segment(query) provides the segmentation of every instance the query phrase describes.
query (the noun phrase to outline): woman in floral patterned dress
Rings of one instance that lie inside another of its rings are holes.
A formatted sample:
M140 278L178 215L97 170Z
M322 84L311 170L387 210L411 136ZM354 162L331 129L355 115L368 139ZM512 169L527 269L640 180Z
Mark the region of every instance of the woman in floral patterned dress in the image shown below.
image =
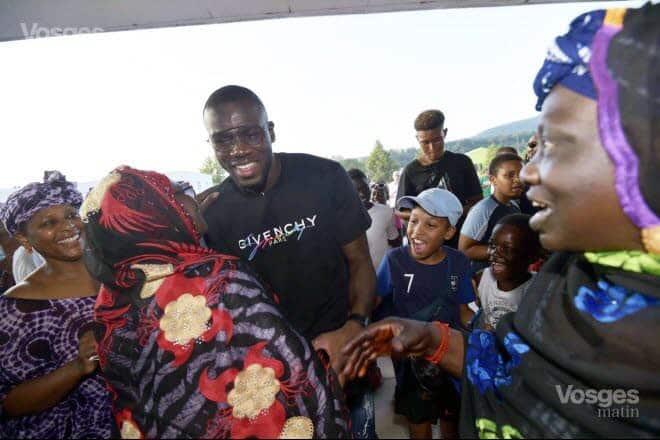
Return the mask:
M320 359L307 341L292 329L262 285L236 257L217 254L198 245L202 231L190 200L177 193L165 175L123 167L111 173L89 195L82 208L87 238L86 264L90 271L103 285L96 307L100 363L111 389L114 414L123 438L294 438L335 438L348 436L347 416L338 382L328 364Z

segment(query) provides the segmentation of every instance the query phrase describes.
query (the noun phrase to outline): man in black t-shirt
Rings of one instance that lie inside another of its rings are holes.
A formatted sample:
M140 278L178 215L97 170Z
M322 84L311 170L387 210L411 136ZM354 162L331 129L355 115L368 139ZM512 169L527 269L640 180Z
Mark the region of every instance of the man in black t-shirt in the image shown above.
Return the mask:
M273 290L285 315L299 332L311 340L316 349L324 349L329 355L333 368L340 373L346 360L340 351L344 344L365 326L375 301L375 273L370 256L365 233L371 221L346 173L338 163L306 154L273 154L271 144L275 139L274 124L269 122L265 107L254 92L242 87L228 86L215 91L209 98L204 109L204 122L219 163L230 175L215 190L215 198L205 209L205 218L208 224L207 244L217 251L238 256L250 264L259 275Z
M415 120L416 137L421 148L421 155L406 166L401 175L397 195L397 201L404 196L416 196L424 190L435 187L440 187L451 191L461 202L463 206L463 215L456 226L459 230L470 208L483 197L480 183L473 162L467 155L445 151L444 140L448 131L444 126L444 114L438 110L428 110L421 113ZM407 221L410 215L410 211L397 210L397 216ZM446 244L456 248L458 234Z

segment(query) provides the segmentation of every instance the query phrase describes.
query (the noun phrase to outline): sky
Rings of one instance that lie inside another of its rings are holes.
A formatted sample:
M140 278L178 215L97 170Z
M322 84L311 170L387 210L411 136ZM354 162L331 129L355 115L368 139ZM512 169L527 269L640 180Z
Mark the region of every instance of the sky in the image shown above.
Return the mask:
M0 187L13 187L40 180L44 169L59 169L72 181L95 181L120 164L160 171L196 171L211 151L202 121L202 107L209 94L223 85L236 84L251 88L263 99L276 131L275 151L304 152L326 157L366 157L378 138L387 149L415 147L413 120L420 111L436 107L445 113L449 140L464 138L494 126L535 115L532 82L552 38L567 31L570 20L582 12L607 7L636 7L643 1L624 1L442 10L299 18L43 38L0 43L1 76L0 87Z

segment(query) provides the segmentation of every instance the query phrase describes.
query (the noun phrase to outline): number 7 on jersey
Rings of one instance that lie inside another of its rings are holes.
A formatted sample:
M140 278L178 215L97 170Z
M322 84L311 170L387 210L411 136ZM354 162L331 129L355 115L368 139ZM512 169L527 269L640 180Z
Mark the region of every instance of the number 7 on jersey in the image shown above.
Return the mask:
M410 293L411 287L412 287L412 283L414 278L414 274L404 274L404 277L409 278L408 283L407 292L405 293Z

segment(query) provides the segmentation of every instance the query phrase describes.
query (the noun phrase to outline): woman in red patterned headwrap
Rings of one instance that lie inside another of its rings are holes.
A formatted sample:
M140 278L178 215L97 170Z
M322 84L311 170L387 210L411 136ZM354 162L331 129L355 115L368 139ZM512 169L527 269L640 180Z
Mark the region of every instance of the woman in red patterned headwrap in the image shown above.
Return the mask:
M348 433L341 393L334 374L313 350L310 344L292 329L260 282L237 258L215 253L199 245L200 233L192 212L186 210L191 200L183 200L166 177L156 173L121 167L110 174L89 195L81 209L87 235L86 262L89 270L103 285L96 307L100 363L112 393L115 417L123 438L246 438L310 438L345 437Z

